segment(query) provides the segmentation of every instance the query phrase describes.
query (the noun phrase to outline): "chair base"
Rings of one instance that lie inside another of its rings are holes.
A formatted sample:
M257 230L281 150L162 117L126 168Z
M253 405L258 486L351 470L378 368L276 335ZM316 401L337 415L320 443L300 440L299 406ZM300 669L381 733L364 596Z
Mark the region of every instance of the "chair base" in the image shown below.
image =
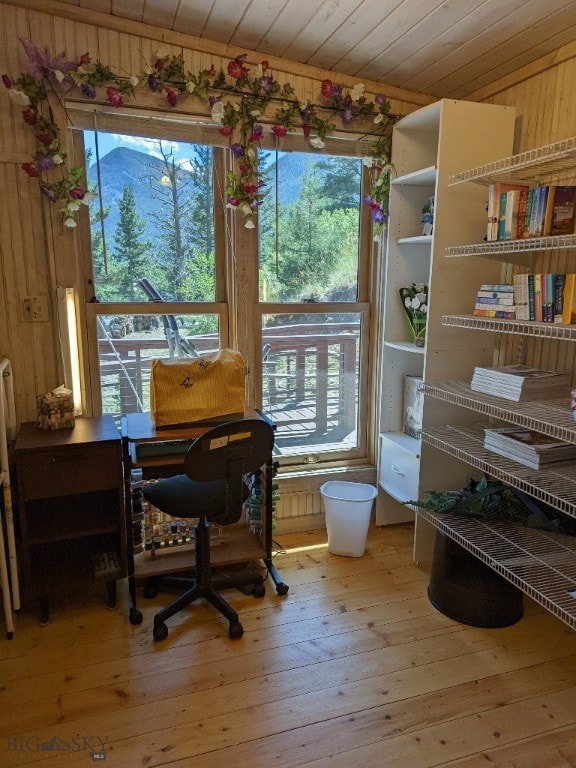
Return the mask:
M249 586L254 596L263 596L265 592L262 576L247 573L230 575L212 573L210 561L210 548L209 527L207 521L201 518L195 527L195 576L192 580L181 577L170 577L172 582L190 584L188 589L154 616L153 636L156 641L167 638L168 631L165 621L198 599L205 599L229 621L229 635L232 640L242 636L243 630L237 613L217 590L234 587L246 592ZM147 594L152 597L151 590L147 588Z
M205 586L195 583L193 587L189 589L170 604L156 614L154 618L153 635L155 640L164 639L168 633L165 621L198 599L203 598L216 608L229 622L229 636L234 639L242 636L243 630L238 615L222 596L211 585Z

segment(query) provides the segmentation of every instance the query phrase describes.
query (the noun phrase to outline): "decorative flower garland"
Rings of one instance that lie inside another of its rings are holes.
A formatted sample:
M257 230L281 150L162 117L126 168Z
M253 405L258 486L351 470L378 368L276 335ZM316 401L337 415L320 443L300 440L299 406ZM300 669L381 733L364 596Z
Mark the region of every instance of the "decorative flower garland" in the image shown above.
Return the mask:
M76 62L67 61L64 52L52 58L48 50L40 51L30 40L20 37L29 60L29 71L16 79L6 74L2 75L2 81L14 103L23 108L22 119L35 130L36 150L32 162L23 163L22 168L29 176L41 178L40 190L53 202L61 202L65 227L77 227L76 215L82 203L89 204L93 198L80 184L84 172L79 166L65 171L64 162L67 154L48 103L48 85L57 96L79 88L84 98L95 99L98 89L104 89L107 103L115 107L122 107L126 97L134 96L136 87L144 86L153 92L164 95L169 106L174 108L183 97L194 96L208 104L213 122L220 125L220 134L230 138L230 147L234 160L234 169L228 172L226 190L228 206L242 211L247 229L255 228L254 217L265 196L265 183L259 168L258 153L264 134L263 119L271 120L271 133L281 139L290 131L300 128L313 148L322 149L325 144L324 140L336 127L319 115L323 111L339 114L343 125L348 126L359 118L373 117L377 138L369 156L363 158L363 163L372 169L372 186L364 201L370 207L376 234L380 234L386 224L389 189L391 127L399 117L390 113L390 105L386 96L378 94L372 103L365 98L363 84L358 84L348 91L327 79L322 82L320 105L296 100L293 87L289 83L280 84L273 78L266 60L253 69L246 64L246 54L238 55L227 64L227 73L212 66L197 73L185 72L182 55L159 58L142 74L122 78L99 61L92 62L87 52ZM56 165L62 170L59 181L47 181Z

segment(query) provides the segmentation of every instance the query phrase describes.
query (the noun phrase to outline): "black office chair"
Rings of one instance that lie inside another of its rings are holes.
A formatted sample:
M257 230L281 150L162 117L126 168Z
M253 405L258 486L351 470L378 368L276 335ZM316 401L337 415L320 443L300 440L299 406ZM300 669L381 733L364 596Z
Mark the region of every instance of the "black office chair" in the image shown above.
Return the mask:
M217 588L246 586L246 575L254 585L254 595L264 595L263 575L247 574L218 579L211 571L209 523L225 526L239 521L248 492L244 479L246 475L261 468L271 458L275 433L269 423L254 418L219 424L194 441L186 453L183 474L161 480L143 487L143 496L161 511L173 517L198 518L195 528L195 572L191 587L154 617L153 637L156 641L166 638L168 631L165 621L198 598L206 599L229 620L229 635L233 640L242 636L243 629L237 614L218 592Z

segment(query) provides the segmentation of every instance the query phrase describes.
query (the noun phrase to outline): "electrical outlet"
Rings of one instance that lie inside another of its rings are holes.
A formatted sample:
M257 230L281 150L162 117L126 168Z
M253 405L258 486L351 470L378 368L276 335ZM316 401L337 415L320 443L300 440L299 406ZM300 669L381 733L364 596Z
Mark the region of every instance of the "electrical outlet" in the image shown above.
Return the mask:
M22 298L21 309L21 318L23 321L34 322L47 322L49 318L48 300L46 296L27 296Z

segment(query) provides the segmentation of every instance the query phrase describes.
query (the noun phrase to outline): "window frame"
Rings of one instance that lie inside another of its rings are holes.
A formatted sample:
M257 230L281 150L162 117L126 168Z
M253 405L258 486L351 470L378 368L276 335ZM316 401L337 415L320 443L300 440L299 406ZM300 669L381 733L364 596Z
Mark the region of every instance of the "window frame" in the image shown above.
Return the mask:
M345 303L281 304L260 301L258 286L258 251L257 231L244 228L239 214L227 209L223 191L231 159L223 147L229 145L208 118L182 113L154 113L134 107L112 112L108 106L73 103L72 148L77 165L84 165L84 144L81 130L92 128L88 123L95 108L98 115L98 127L121 134L123 120L134 120L139 125L148 124L148 133L138 131L138 135L148 135L152 138L173 138L170 129L163 137L152 132L152 125L176 125L186 138L175 138L190 143L211 143L214 149L215 166L214 187L215 234L220 240L216 257L216 303L165 302L161 308L172 315L216 313L219 319L220 345L240 349L247 362L247 405L258 408L262 402L262 318L267 314L340 312L359 314L361 319L361 340L358 403L358 445L357 449L327 454L314 467L375 464L375 404L378 310L382 292L380 258L382 242L373 242L370 214L367 206L360 205L358 277L358 301ZM80 292L83 383L89 413L100 413L102 408L96 324L97 315L120 314L158 315L158 305L149 302L113 303L98 302L94 294L89 216L86 210L81 217L77 235L80 248L80 267L83 285ZM325 150L314 150L314 154L332 154L360 158L364 147L358 136L345 134L328 138ZM289 135L282 140L282 148L311 152L301 137ZM370 178L363 166L361 200L368 191ZM295 467L303 463L303 456L294 456L282 461ZM78 124L78 115L83 113L84 124Z

